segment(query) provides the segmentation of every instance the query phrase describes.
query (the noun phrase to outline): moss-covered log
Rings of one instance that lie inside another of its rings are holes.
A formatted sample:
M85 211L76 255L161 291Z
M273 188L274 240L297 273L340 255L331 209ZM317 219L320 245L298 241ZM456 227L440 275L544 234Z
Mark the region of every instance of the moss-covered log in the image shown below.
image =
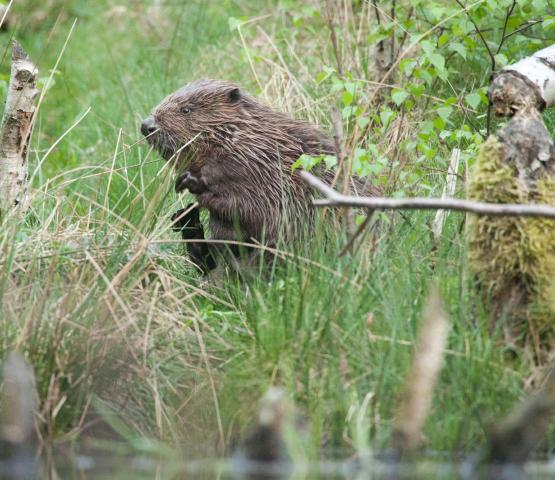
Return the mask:
M536 339L552 337L555 332L555 303L552 299L555 276L555 221L547 219L516 217L495 218L470 216L467 232L470 262L478 278L481 288L490 296L493 303L492 316L492 328L500 318L508 318L511 336L532 333ZM482 146L470 175L468 197L473 200L486 202L555 205L555 149L553 141L542 120L539 109L552 103L550 89L543 85L541 89L521 73L516 76L510 73L495 76L489 92L497 114L513 116L508 123ZM524 323L529 327L523 330L517 325Z

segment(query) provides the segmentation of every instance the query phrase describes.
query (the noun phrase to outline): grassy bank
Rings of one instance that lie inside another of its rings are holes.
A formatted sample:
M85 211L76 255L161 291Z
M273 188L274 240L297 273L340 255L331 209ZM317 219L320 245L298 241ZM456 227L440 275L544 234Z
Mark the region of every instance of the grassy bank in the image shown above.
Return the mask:
M404 380L429 284L437 282L451 325L446 361L425 431L429 448L441 450L471 450L483 439L488 420L498 418L520 397L539 372L528 349L513 348L503 342L502 327L489 334L487 306L476 293L466 263L463 214L449 214L439 243L434 243L431 227L435 213L379 213L373 228L351 255L337 256L349 237L346 231L319 233L304 247L281 246L289 259L271 273L263 272L243 282L232 278L219 285L207 285L183 255L184 247L170 228L169 215L188 202L174 193L172 172L142 141L138 127L142 118L167 94L190 79L213 76L236 81L271 105L318 123L332 133L332 108L338 109L351 170L370 178L389 195L441 195L452 148L463 150L457 195L464 195L464 178L487 127L485 92L491 70L490 59L468 16L453 2L438 2L425 8L418 2L401 2L395 20L382 11L379 24L369 3L263 2L258 1L170 2L158 12L148 10L150 2L65 1L46 3L40 22L27 17L32 2L21 2L11 26L0 38L6 49L14 33L38 64L46 94L36 125L30 157L32 207L23 220L4 218L0 232L0 357L13 348L24 351L36 370L41 432L48 441L78 439L83 430L100 437L108 433L101 417L136 446L142 437L185 443L190 455L208 455L219 445L229 446L252 419L258 397L271 385L283 385L311 425L311 447L386 447L393 413ZM495 51L501 42L497 63L521 57L549 42L523 36L540 30L542 22L500 42L507 12L505 3L489 1L471 11ZM374 62L378 42L393 38L404 54L392 67L395 75L382 79ZM528 19L541 19L546 10L524 0L505 23L512 32ZM8 56L3 57L3 71L8 72Z

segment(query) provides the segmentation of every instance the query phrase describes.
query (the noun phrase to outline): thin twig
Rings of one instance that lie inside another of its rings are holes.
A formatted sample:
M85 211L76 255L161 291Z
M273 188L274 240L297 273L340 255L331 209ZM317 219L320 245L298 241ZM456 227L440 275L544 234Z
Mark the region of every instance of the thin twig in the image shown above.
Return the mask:
M496 68L496 61L495 56L489 46L482 32L470 14L468 10L462 3L460 0L455 0L460 7L463 8L468 18L473 25L475 30L479 36L487 51L490 57L491 63L491 72L494 72ZM491 102L489 102L488 105L486 121L486 137L488 137L490 133L491 127L491 108L492 110ZM504 41L504 36L507 22L514 8L514 3L508 13L505 20L505 25L503 31L503 37L498 48L497 53L498 53Z
M512 32L506 35L505 40L516 34L520 33L525 30L533 26L543 22L543 18L538 20L531 20L527 22Z
M372 217L373 212L369 211L365 219L359 226L356 231L351 237L343 248L339 254L339 257L344 256L348 252L352 251L354 243L359 236L364 232L370 221Z
M508 21L513 12L517 2L518 1L514 0L513 1L512 5L508 8L507 14L505 17L505 19L503 27L502 34L500 42L496 51L496 54L500 53L502 47L505 41L508 37L507 35L506 37L506 31L508 23Z
M395 58L395 32L392 32L392 34L390 38L391 42L390 62L388 63L392 64ZM391 8L391 17L393 22L395 23L396 6L396 2L397 1L393 0Z
M555 218L555 207L549 205L535 204L505 204L489 203L458 199L447 198L443 199L439 198L417 197L405 198L369 197L359 197L342 194L331 188L312 174L303 171L299 174L307 183L325 195L324 199L313 200L313 206L324 207L334 206L362 208L377 210L397 210L401 209L412 210L447 210L468 212L481 215L498 216L517 216Z
M470 14L467 7L465 7L461 0L455 0L460 7L464 10L468 18L473 25L476 31L480 37L483 43L486 48L491 60L492 67L492 71L495 70L496 63L495 56L492 51L487 42L480 29Z
M339 76L343 78L343 71L337 36L333 19L333 14L331 6L328 0L326 4L326 16L327 21L333 48L335 58Z

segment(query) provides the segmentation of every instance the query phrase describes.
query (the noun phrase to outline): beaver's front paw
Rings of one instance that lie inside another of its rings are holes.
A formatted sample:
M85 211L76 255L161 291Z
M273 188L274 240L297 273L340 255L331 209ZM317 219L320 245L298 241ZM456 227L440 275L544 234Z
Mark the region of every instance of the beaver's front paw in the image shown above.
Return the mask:
M177 210L172 216L172 228L174 231L182 233L183 238L197 238L199 233L203 234L202 223L201 225L198 206L193 208L193 204L190 204L185 208Z
M186 208L177 210L172 216L172 227L175 232L180 232L183 240L189 240L194 242L187 242L187 248L191 261L195 264L205 273L215 268L216 264L215 260L211 252L208 244L204 242L195 242L194 240L204 240L204 231L203 226L200 220L199 207L193 207L193 204L188 204Z
M186 171L177 178L175 185L175 189L178 193L184 190L189 190L190 193L195 194L199 194L205 192L207 188L206 184L202 178L195 176L191 171Z

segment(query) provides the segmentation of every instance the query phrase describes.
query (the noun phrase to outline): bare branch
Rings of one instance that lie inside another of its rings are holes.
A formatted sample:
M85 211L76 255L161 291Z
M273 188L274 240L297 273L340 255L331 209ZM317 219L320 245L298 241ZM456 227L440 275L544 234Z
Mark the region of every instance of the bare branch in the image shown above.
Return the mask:
M490 58L491 64L491 72L495 71L496 67L496 61L495 56L482 32L470 14L468 8L464 6L460 0L455 0L460 7L463 8L468 18L473 25L476 32L479 36L487 51ZM486 137L490 135L491 125L491 104L488 104L487 114L486 121ZM514 6L508 11L505 22L507 23L512 11ZM504 40L502 39L498 49L500 49ZM505 24L503 31L504 33L506 29L506 25Z
M473 25L475 29L486 49L490 58L492 67L492 71L495 70L496 62L495 57L484 36L482 32L470 14L469 8L464 5L460 0L455 0L458 5L464 10L468 18Z
M423 197L401 198L373 197L359 197L341 194L330 187L313 175L303 170L300 175L308 184L324 194L325 198L313 200L313 205L320 207L338 206L343 207L365 208L375 210L445 210L469 212L480 215L499 216L518 216L555 218L555 207L549 205L533 204L500 204L448 198L429 198Z
M499 54L504 43L508 36L506 36L506 31L508 23L508 21L512 14L517 3L516 0L513 0L513 1L512 5L508 8L507 13L505 17L502 33L501 39L495 54Z
M515 30L505 36L505 40L509 38L514 35L518 34L544 21L543 19L540 19L536 20L530 20ZM548 39L542 38L543 40L547 40Z
M369 211L365 219L359 226L356 231L351 237L343 248L339 254L339 257L344 256L347 252L351 252L353 250L354 244L357 238L362 235L369 223L372 217L372 211Z

